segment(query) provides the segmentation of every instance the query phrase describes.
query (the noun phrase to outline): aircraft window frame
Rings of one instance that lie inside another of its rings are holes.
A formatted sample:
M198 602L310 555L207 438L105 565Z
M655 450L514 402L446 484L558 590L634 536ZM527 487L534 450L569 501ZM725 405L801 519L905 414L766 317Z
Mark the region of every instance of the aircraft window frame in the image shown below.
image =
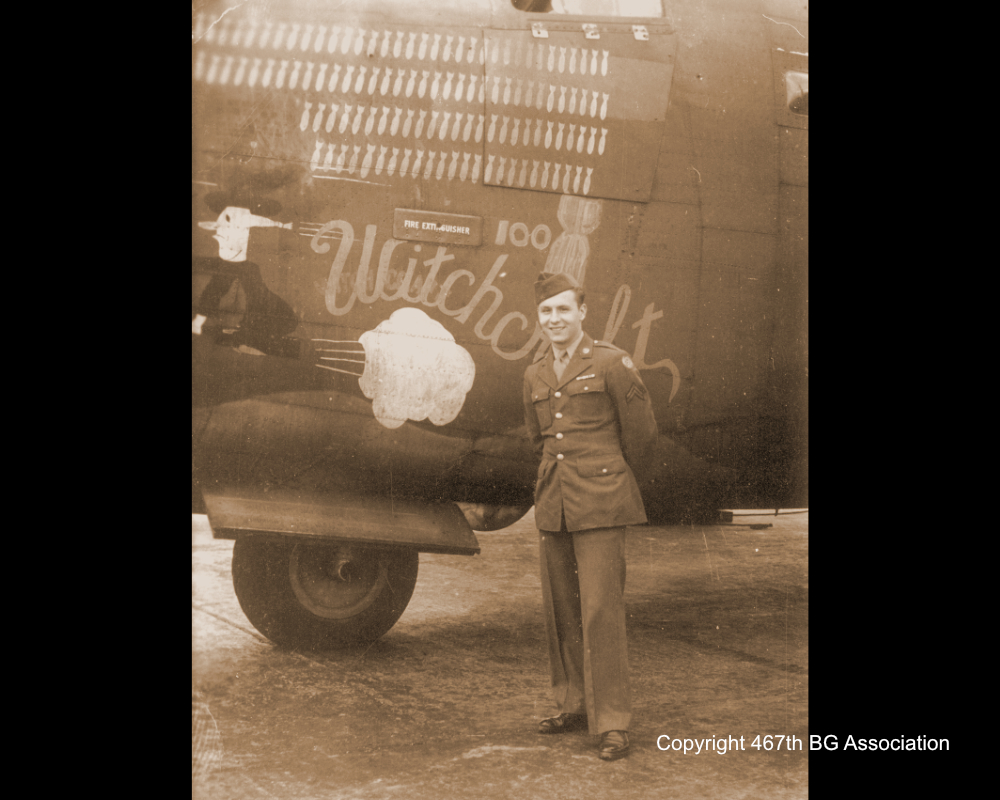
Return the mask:
M579 4L580 0L510 0L512 8L521 13L548 14L563 16L597 18L604 20L627 19L638 19L661 20L666 21L663 0L602 0L613 7L613 13L601 13L590 10L571 10L571 6ZM639 3L647 5L658 5L659 13L655 15L644 13L623 13L617 5L623 1L629 3Z
M788 69L783 72L786 90L786 105L790 112L799 116L808 117L808 71ZM805 111L792 104L801 97L805 97Z
M809 114L791 109L790 102L800 95L787 76L792 73L808 77L809 69L808 52L787 51L776 47L772 53L773 82L775 121L778 126L808 130L809 126Z

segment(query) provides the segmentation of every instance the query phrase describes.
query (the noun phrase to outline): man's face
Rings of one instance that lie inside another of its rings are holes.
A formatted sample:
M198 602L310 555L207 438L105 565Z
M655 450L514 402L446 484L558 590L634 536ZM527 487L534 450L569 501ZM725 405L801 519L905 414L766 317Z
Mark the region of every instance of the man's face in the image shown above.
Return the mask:
M560 293L544 300L538 307L538 316L540 325L552 343L562 347L572 344L582 331L582 322L586 314L586 303L578 306L575 291L570 288Z

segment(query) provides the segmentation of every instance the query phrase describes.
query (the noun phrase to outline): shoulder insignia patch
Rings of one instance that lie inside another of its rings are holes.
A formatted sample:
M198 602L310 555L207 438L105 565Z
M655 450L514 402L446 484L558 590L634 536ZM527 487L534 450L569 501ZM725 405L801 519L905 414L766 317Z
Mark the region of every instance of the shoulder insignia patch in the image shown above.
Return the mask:
M635 369L634 364L629 357L629 356L625 355L622 358L622 363L629 369Z

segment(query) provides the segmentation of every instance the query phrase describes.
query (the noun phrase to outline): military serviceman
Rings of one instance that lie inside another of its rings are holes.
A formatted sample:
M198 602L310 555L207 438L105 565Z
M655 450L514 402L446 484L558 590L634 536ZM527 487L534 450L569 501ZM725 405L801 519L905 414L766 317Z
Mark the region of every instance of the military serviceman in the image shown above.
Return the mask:
M625 526L648 521L633 470L640 471L656 442L657 428L646 388L628 355L613 345L592 340L581 328L587 310L582 289L567 274L541 274L535 286L538 319L552 346L540 351L525 373L523 390L527 430L540 460L535 495L535 516L540 535L541 578L552 681L559 715L540 722L540 733L559 733L588 727L591 734L601 734L599 757L610 761L627 755L630 746L627 732L631 717L624 606L625 561L624 556Z

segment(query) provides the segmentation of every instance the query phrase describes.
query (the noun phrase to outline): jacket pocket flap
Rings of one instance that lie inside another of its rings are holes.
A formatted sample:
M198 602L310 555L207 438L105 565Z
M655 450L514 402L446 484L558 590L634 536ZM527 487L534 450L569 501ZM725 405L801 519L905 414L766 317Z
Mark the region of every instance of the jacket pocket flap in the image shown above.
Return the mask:
M566 386L565 390L569 395L588 394L594 392L602 392L606 391L605 383L603 379L594 377L590 377L583 379L575 379Z
M537 402L548 399L550 394L550 390L548 386L544 386L533 389L532 396L532 401Z
M604 456L590 456L577 459L577 469L580 477L600 477L606 475L618 474L626 471L627 467L625 460L620 454L611 454Z

